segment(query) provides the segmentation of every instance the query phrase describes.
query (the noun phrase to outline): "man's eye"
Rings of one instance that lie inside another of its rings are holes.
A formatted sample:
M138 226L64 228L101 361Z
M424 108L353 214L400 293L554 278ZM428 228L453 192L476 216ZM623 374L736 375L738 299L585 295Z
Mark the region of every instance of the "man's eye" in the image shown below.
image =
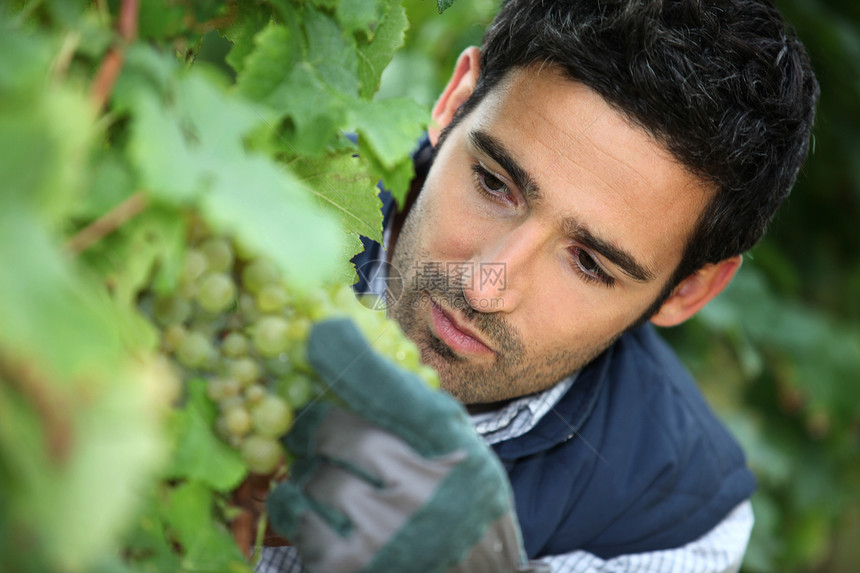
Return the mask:
M473 168L475 179L479 190L491 196L498 198L503 198L508 199L512 194L506 183L485 168L481 164L476 164Z
M485 186L490 190L497 193L501 192L503 193L508 191L505 184L493 175L489 173L485 173L483 176L483 182Z
M575 266L583 278L589 281L597 281L607 286L614 286L614 279L606 273L593 256L583 249L579 247L573 247L571 250Z

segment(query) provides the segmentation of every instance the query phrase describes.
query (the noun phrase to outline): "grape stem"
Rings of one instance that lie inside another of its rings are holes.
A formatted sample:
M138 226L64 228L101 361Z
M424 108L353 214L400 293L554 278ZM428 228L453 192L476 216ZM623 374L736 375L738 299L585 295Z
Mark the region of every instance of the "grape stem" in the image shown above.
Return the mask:
M148 202L146 196L141 190L133 194L109 211L82 229L67 241L66 247L73 255L77 255L84 251L107 235L111 233L145 209Z
M74 427L71 419L67 401L36 368L34 364L18 360L14 360L5 352L0 349L0 383L4 383L16 390L32 405L44 424L44 433L49 459L60 465L67 460L74 441Z
M231 26L236 22L239 14L239 9L238 2L231 0L226 3L226 14L211 19L201 23L196 22L194 18L193 13L189 12L186 16L185 23L186 26L201 34L216 30L222 30Z
M139 0L122 0L120 11L117 22L117 29L121 41L110 48L103 59L98 69L90 92L90 96L97 111L101 111L108 99L112 91L123 65L125 49L128 44L134 41L137 35L139 7Z

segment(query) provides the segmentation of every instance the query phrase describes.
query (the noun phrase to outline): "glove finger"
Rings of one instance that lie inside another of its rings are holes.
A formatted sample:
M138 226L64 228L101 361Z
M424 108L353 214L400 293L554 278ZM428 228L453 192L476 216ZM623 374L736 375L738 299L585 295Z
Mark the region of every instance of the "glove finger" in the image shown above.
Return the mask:
M340 467L376 488L383 487L385 483L376 468L380 458L386 458L386 453L377 447L380 443L395 442L403 449L409 448L402 440L374 426L353 414L329 404L320 404L307 412L296 429L282 439L283 443L296 457L290 469L290 481L304 486L323 463Z
M308 359L328 384L329 389L345 401L348 406L367 419L399 436L424 456L441 455L463 445L463 440L476 439L464 408L448 395L430 389L416 376L400 368L374 351L349 319L323 321L315 325L308 340Z
M330 403L320 402L314 402L297 412L293 423L288 432L281 440L283 444L290 452L299 457L310 457L315 455L317 450L316 438L322 425L324 424L329 412L333 407Z
M295 542L304 518L313 514L329 528L342 536L347 535L351 529L351 522L345 515L332 508L320 503L311 497L305 495L301 489L291 481L279 483L267 497L266 503L269 520L276 531L287 539Z

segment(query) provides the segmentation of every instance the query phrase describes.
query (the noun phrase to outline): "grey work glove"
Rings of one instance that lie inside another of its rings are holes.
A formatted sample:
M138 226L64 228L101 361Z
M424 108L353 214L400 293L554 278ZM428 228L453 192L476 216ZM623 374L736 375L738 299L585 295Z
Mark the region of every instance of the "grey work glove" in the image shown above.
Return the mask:
M475 432L463 407L449 395L428 389L422 381L376 354L349 320L334 320L315 325L309 340L308 357L318 373L350 410L319 402L302 411L284 443L296 456L289 481L279 485L268 497L267 506L272 527L296 546L307 570L313 573L503 573L519 571L550 571L547 565L526 563L507 476L493 453Z

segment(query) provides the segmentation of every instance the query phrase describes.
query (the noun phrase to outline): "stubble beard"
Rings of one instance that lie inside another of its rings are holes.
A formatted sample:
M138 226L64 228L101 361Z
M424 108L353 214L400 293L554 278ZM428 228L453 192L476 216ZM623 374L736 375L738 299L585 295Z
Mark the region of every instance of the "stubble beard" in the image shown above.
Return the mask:
M545 390L575 372L595 358L616 340L616 336L592 348L578 348L572 343L570 348L547 351L531 350L524 338L506 319L503 312L479 312L468 300L459 284L459 277L445 275L445 265L429 265L443 274L430 281L418 280L420 269L428 263L437 263L425 252L417 249L416 212L414 208L403 225L391 263L401 272L403 292L399 299L389 310L390 316L397 321L404 332L419 347L422 361L438 371L442 388L464 404L482 404L503 401ZM474 331L497 352L490 363L476 363L456 353L432 333L428 324L431 303L443 309L457 309L460 315Z

